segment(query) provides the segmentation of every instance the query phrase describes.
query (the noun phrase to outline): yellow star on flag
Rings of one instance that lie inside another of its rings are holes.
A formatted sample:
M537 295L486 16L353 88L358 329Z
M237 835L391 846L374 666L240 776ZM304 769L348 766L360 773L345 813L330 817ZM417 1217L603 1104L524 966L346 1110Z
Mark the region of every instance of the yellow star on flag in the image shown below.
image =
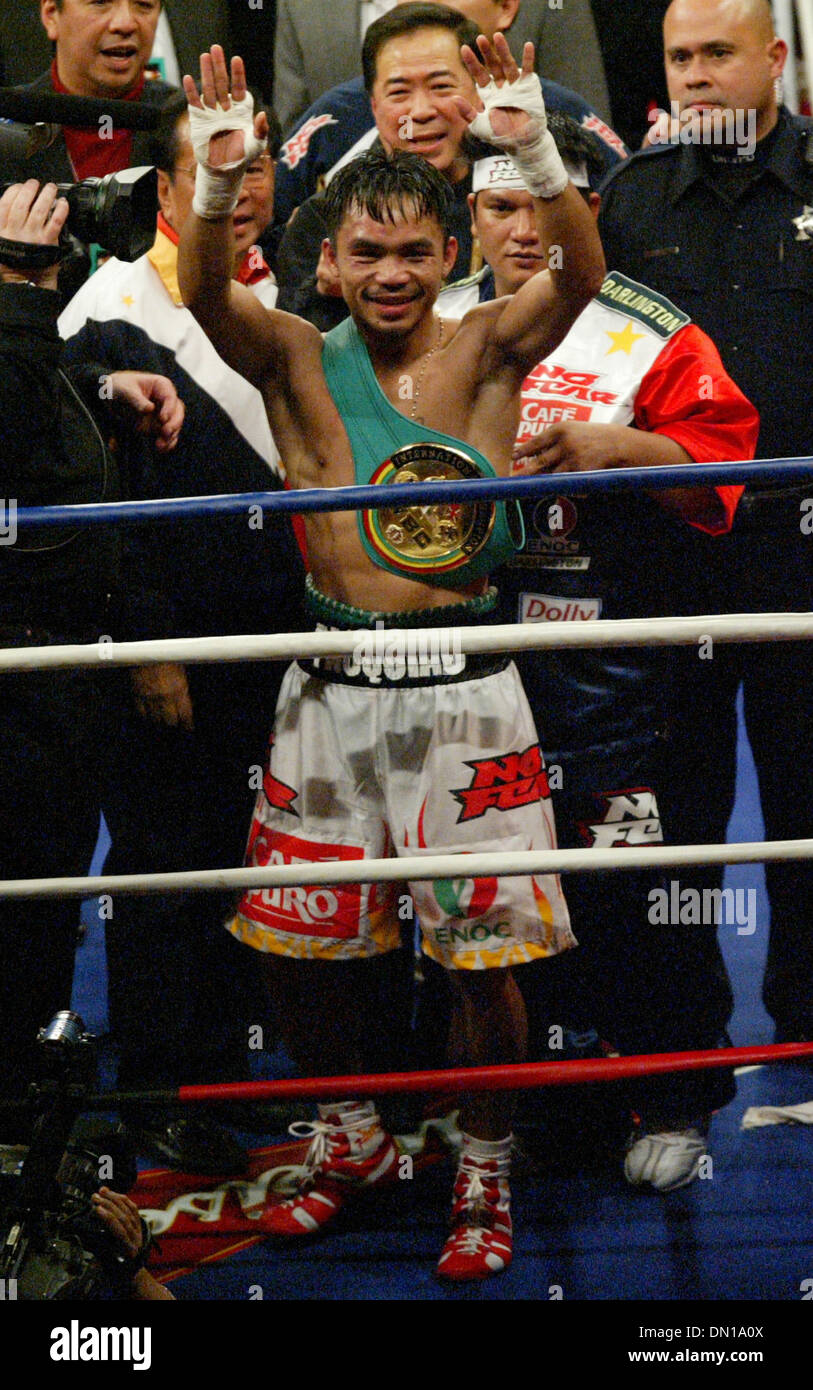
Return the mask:
M133 295L127 294L122 296L122 302L130 308L134 304L134 300Z
M613 345L608 351L606 355L611 355L619 350L631 354L634 343L647 335L641 334L635 334L631 320L622 331L616 332L606 330L607 334L613 341Z

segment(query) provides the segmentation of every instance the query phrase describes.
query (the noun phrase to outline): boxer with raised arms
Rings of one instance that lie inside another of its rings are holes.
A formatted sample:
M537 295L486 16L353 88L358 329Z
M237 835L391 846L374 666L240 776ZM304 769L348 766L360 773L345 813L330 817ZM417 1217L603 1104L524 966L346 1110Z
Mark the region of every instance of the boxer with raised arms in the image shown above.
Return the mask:
M496 602L487 572L516 546L515 509L499 504L387 507L385 485L396 480L509 475L523 378L559 341L602 284L604 261L591 215L569 181L550 137L530 44L519 70L501 35L461 54L477 86L476 108L457 94L451 98L479 136L510 152L526 180L550 264L511 298L476 307L458 323L438 319L432 308L457 248L445 229L448 192L443 178L420 156L369 154L347 166L330 184L326 255L336 267L352 317L326 339L300 318L264 309L230 279L231 211L243 168L264 133L264 116L253 118L241 64L216 46L201 59L202 93L185 77L198 170L195 201L180 244L181 293L224 359L260 389L293 487L335 487L366 480L382 485L382 505L368 512L308 514L309 604L319 623L348 628L454 628L484 619ZM247 855L258 864L420 853L544 847L556 844L546 780L535 731L513 664L500 657L420 650L405 631L402 648L380 652L371 638L360 638L357 658L293 663L279 698L269 770L255 808ZM287 1045L303 1072L326 1074L360 1071L363 1030L379 1023L364 1013L376 956L394 946L392 905L378 888L358 884L334 889L248 890L229 928L261 953ZM525 1012L510 968L573 944L558 877L411 882L426 952L450 969L472 1065L523 1059ZM453 1223L437 1269L450 1279L479 1279L506 1268L512 1255L509 1197L510 1112L503 1098L468 1098L462 1115L463 1147L454 1193ZM397 1150L368 1100L322 1104L301 1185L293 1198L267 1206L260 1223L272 1236L305 1236L331 1221L349 1192L397 1176Z

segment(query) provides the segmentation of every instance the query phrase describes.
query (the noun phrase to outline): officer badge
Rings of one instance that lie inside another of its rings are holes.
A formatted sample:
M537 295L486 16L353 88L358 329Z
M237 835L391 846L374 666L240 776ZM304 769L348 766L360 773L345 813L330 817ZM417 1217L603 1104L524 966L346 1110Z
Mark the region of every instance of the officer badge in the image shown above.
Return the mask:
M791 219L792 223L798 229L795 241L808 241L813 240L813 207L805 205L799 217Z

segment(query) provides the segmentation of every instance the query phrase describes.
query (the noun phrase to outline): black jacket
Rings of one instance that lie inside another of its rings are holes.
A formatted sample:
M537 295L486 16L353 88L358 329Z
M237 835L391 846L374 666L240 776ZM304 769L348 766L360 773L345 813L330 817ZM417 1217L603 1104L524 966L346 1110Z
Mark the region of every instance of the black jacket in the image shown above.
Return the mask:
M658 146L638 154L616 168L603 186L599 228L608 265L666 295L683 309L714 341L727 371L760 412L761 428L756 458L807 456L813 453L813 418L807 406L811 375L810 350L813 319L813 120L783 110L774 131L758 145L751 178L731 188L701 146L679 144Z
M116 500L120 491L115 461L106 443L113 421L100 394L100 368L90 363L66 373L61 367L63 347L57 331L58 294L24 283L0 284L0 416L4 425L0 452L0 495L8 505L11 498L18 507ZM119 541L113 528L67 527L12 531L6 524L0 548L0 623L23 623L84 636L104 629L108 595L116 587Z

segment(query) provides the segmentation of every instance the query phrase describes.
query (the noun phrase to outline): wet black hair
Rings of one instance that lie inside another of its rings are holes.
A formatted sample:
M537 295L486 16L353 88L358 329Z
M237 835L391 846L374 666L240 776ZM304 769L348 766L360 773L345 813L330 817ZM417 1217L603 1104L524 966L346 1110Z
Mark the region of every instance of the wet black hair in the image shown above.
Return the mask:
M162 171L171 174L177 165L180 152L180 143L178 127L181 118L187 110L187 99L182 90L171 94L161 106L158 125L150 134L147 147L149 162Z
M572 165L586 164L589 177L601 177L605 170L601 141L594 133L579 123L572 117L560 111L548 111L548 127L552 135L558 151L563 161Z
M324 196L323 213L331 242L335 246L337 231L351 208L366 213L376 222L394 221L395 212L420 217L430 217L438 222L445 240L451 235L454 210L453 194L448 180L423 158L413 153L396 150L389 154L379 148L373 148L347 164L334 175Z

